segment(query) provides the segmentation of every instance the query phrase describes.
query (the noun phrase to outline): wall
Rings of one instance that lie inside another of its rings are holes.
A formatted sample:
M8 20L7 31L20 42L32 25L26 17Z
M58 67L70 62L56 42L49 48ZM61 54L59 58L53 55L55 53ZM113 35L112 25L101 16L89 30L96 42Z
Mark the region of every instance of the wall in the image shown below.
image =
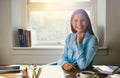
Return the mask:
M119 39L120 37L119 38L120 30L119 32L120 26L120 10L119 6L120 8L119 2L120 4L120 0L106 0L106 42L109 48L109 49L108 53L109 52L107 56L100 56L96 57L95 61L100 62L98 63L109 64L116 64L120 65L120 61L117 59L120 59L120 55L119 57L120 53L120 47L119 49L120 43Z
M11 36L11 30L12 32L11 27L11 0L0 0L0 61L1 63L4 62L2 63L7 62L12 63L13 62L12 59L13 59L10 51L11 49L11 39L12 41Z
M31 64L33 63L42 64L49 63L49 62L57 60L59 58L63 51L63 49L59 48L55 49L51 48L47 49L42 48L40 49L36 48L32 48L26 49L27 48L22 49L20 48L12 48L12 44L13 39L12 38L12 34L13 28L12 30L13 24L12 19L12 9L11 11L12 5L12 0L0 0L0 64L14 64L18 63L22 64L27 63ZM120 61L117 59L120 59L119 54L120 56L120 47L119 49L120 43L119 38L120 30L119 32L120 26L120 21L119 23L120 17L120 11L119 7L120 0L106 0L106 40L108 47L109 45L109 50L107 55L96 55L94 63L97 64L115 64L120 65ZM20 19L22 19L19 17L14 17ZM104 54L104 51L103 52ZM114 61L111 61L112 60Z

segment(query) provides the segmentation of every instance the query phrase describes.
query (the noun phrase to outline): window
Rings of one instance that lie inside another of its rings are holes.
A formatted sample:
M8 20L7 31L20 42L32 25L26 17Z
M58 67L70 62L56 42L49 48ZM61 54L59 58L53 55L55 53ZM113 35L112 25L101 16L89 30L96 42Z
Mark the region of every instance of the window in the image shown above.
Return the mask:
M30 28L32 32L32 44L33 46L46 45L63 45L66 37L67 35L71 30L70 29L70 18L73 11L79 8L82 8L86 10L90 17L95 34L97 34L97 30L96 17L97 13L96 15L97 0L67 0L69 1L61 0L28 0L28 6L27 4L28 12L28 20Z

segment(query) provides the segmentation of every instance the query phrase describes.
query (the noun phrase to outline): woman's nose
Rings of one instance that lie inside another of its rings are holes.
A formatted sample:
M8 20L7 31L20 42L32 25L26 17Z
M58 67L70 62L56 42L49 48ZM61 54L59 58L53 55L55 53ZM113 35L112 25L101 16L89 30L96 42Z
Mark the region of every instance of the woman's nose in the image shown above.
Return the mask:
M80 20L79 22L78 20L77 25L81 25L82 24Z

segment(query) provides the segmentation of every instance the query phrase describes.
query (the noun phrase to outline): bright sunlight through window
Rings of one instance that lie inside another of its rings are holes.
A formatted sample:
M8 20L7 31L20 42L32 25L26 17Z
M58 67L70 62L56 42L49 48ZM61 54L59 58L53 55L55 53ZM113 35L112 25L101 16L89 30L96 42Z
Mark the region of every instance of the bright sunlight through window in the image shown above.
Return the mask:
M66 36L67 36L67 34L71 32L70 27L70 19L71 15L74 10L82 8L86 10L89 15L91 20L94 20L94 16L91 14L94 14L95 11L93 5L90 0L71 0L65 1L61 0L30 0L28 3L28 13L29 13L28 15L29 25L32 32L32 44L33 46L46 45L60 45L64 44ZM93 21L91 22L95 24L95 22ZM70 1L71 1L73 2L71 3Z

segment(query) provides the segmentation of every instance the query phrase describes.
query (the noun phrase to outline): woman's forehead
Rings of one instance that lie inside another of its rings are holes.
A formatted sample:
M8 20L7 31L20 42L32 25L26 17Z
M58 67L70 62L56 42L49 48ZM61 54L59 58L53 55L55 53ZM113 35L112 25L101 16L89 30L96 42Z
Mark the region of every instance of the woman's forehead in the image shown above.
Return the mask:
M79 14L75 14L74 17L75 18L86 18L86 16L81 13L77 13Z

